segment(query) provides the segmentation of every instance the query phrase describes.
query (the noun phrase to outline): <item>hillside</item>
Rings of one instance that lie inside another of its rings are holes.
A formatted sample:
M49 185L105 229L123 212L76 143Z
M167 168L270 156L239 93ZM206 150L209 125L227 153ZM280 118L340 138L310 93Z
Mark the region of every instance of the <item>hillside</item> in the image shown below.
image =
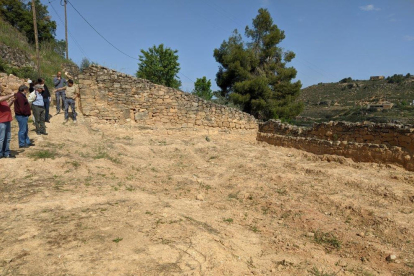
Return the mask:
M12 74L22 78L38 79L38 75L36 71L36 51L34 46L28 43L27 39L24 34L21 33L0 17L0 72L4 72L8 74ZM62 70L62 66L67 63L67 67L77 66L72 62L67 60L60 54L58 52L54 43L45 43L40 44L40 76L44 78L47 84L51 87L53 76L55 76L57 71Z
M347 121L361 121L388 122L395 120L405 123L413 123L414 113L414 106L408 105L414 101L414 79L411 77L400 83L390 83L386 80L379 80L375 81L367 80L357 80L346 83L322 83L308 87L302 90L300 98L305 104L305 108L301 116L310 118L316 121L342 120ZM385 102L386 101L393 103L393 108L389 110L383 110L367 109L368 105Z
M53 117L48 127L49 136L35 136L31 125L29 134L36 146L26 149L17 149L17 139L11 140L16 159L2 159L2 172L0 176L0 230L0 271L2 275L339 275L410 275L414 266L414 216L414 174L398 167L364 163L359 164L345 158L330 156L318 156L297 150L277 147L255 141L255 132L237 131L196 132L191 130L168 130L134 124L118 125L94 123L79 116L77 125L70 122L63 125L63 114ZM17 136L17 126L13 120L13 137ZM385 260L391 254L397 258Z

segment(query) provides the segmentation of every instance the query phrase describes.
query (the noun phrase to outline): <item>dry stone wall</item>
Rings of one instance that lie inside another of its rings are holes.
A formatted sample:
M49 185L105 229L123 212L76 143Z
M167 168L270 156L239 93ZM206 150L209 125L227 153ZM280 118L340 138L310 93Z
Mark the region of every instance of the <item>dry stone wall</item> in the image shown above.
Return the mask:
M275 145L287 147L292 147L318 154L332 154L339 155L351 158L355 161L360 162L392 163L401 165L407 169L414 171L414 126L410 125L383 124L363 123L333 122L328 123L316 124L311 128L299 127L281 123L280 121L272 120L260 124L257 140L266 142Z
M7 63L14 67L20 68L23 67L34 67L34 64L24 51L14 48L12 48L2 43L0 43L0 58Z
M101 66L91 66L83 71L78 77L81 96L81 110L84 116L96 117L102 120L121 123L131 120L144 125L152 125L156 124L175 127L217 128L257 130L258 124L254 117L238 110L206 101L191 94L152 83L143 79L138 79L129 75L117 72Z

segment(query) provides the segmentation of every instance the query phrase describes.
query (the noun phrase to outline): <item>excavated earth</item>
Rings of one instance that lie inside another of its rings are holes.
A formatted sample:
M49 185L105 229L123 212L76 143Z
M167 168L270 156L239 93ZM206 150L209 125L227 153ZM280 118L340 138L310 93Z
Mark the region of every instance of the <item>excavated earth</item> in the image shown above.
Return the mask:
M298 150L273 146L257 141L255 132L177 130L135 125L114 125L99 123L80 117L77 125L71 121L63 124L63 114L53 117L48 125L49 136L36 136L31 125L29 133L36 146L19 150L17 142L17 123L13 122L12 147L17 159L0 159L0 275L326 275L414 275L414 174L396 166L367 163L357 163L345 158L334 156L319 156Z

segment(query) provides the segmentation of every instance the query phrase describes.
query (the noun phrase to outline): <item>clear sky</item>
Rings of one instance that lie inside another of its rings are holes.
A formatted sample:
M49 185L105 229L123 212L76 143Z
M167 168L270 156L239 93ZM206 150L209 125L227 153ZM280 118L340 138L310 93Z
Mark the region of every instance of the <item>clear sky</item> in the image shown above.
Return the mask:
M267 8L277 26L285 31L286 39L278 46L296 53L296 58L289 64L298 70L297 79L301 80L304 87L322 82L336 82L343 78L366 79L373 75L414 74L414 0L223 0L68 0L73 6L68 3L69 57L79 65L84 56L101 65L126 73L134 75L138 68L137 61L118 52L97 34L79 15L77 9L98 32L123 52L137 59L141 49L147 50L154 45L164 44L165 46L178 51L181 68L179 76L183 84L182 90L190 92L196 79L205 76L212 81L213 89L217 88L215 78L219 65L213 57L213 51L237 29L244 34L245 25L251 26L252 20L258 13L258 8ZM64 9L59 0L40 0L46 5L52 18L58 25L56 34L58 39L64 39L64 26L57 14L64 20Z

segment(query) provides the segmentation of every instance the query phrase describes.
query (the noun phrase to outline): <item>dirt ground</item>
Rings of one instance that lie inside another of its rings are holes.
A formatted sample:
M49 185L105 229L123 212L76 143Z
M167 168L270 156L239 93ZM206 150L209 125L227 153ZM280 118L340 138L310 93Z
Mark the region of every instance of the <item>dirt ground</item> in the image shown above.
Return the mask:
M191 130L170 130L134 125L115 126L95 123L80 117L77 125L71 121L63 124L63 113L52 118L47 130L49 136L38 136L30 130L35 146L27 149L17 149L17 126L14 121L12 146L17 159L0 159L0 275L322 275L414 275L414 174L395 166L352 162L348 159L332 156L319 156L293 149L277 147L257 142L253 132L199 132Z

